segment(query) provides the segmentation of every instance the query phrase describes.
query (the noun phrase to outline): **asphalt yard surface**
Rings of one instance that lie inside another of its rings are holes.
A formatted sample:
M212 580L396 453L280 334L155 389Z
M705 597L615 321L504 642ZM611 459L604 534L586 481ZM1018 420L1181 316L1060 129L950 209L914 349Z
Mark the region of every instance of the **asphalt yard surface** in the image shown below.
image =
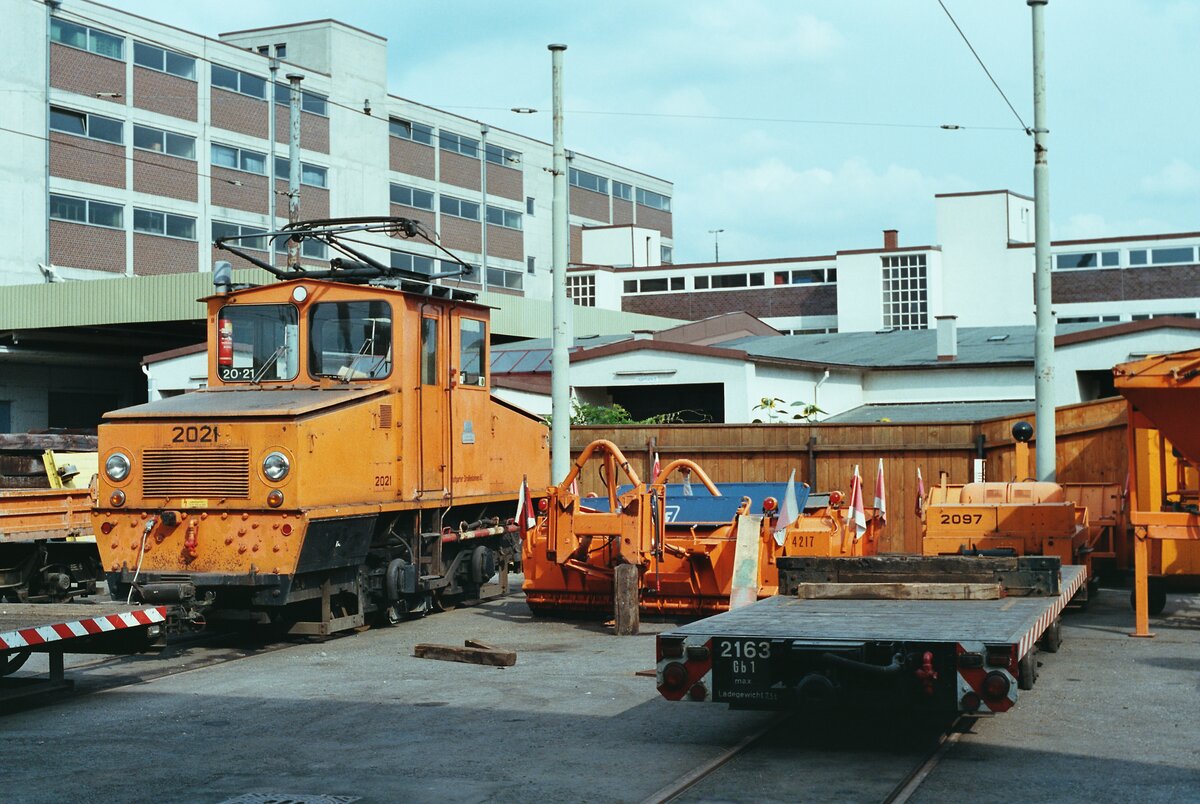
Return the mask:
M643 801L752 734L763 733L753 745L681 795L687 801L882 801L928 754L938 730L898 718L800 717L731 711L720 705L668 703L657 696L653 679L635 674L654 664L653 633L672 626L644 622L642 636L617 638L595 623L532 619L520 595L320 643L300 644L205 666L206 645L118 662L79 656L75 676L83 690L155 673L163 663L197 669L0 717L0 788L6 801L226 801L251 794L373 801ZM1006 715L976 722L928 773L914 801L1200 801L1200 596L1172 596L1163 617L1152 620L1156 640L1131 640L1128 592L1104 591L1088 612L1067 614L1061 652L1045 656L1039 683ZM472 638L519 654L515 667L499 668L418 659L411 656L415 643L460 644Z

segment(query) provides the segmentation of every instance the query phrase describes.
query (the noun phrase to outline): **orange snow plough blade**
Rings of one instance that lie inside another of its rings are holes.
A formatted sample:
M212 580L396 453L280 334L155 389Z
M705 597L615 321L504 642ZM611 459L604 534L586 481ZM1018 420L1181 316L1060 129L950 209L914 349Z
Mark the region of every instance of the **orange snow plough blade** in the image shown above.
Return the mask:
M796 486L798 517L777 534L779 502L787 491L784 483L714 484L702 468L686 458L670 462L650 484L642 481L615 443L599 439L586 447L563 482L549 489L535 528L526 534L523 546L524 589L529 606L537 613L613 613L614 567L630 563L640 570L640 608L644 613L701 616L729 609L739 519L752 516L757 527L757 596L775 595L779 583L775 559L783 555L851 556L875 554L878 541L873 518L866 534L856 540L846 526L844 512L824 498L810 497L807 485ZM582 497L570 489L583 467L593 460L600 462L605 488L600 496ZM704 488L693 496L690 481L693 474ZM684 483L665 483L676 471L684 476Z

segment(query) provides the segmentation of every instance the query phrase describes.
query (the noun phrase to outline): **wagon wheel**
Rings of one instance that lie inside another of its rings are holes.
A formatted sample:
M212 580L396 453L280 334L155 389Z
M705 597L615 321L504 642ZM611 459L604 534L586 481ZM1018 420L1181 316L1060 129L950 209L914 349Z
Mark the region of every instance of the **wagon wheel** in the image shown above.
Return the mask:
M1045 631L1038 643L1039 647L1048 653L1057 653L1062 643L1061 622L1061 618L1056 618Z
M1148 611L1149 615L1154 616L1161 614L1165 607L1167 602L1167 591L1165 586L1161 579L1151 578L1148 584ZM1130 591L1130 604L1131 608L1136 608L1136 587Z
M1038 674L1035 650L1030 649L1023 658L1019 661L1018 670L1018 690L1032 690L1036 681Z
M31 651L27 650L5 654L0 657L0 678L15 672L23 666L31 654Z

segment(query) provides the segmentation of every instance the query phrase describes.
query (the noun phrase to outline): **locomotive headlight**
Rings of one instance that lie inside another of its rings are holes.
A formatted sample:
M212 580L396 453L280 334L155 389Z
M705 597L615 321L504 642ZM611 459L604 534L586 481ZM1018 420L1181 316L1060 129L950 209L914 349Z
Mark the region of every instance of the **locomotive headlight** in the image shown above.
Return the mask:
M120 482L124 480L128 477L131 467L131 462L129 457L123 453L116 452L107 458L105 465L105 473L108 479L113 482Z
M263 460L262 469L265 476L270 480L274 482L278 482L284 479L290 471L290 462L287 456L281 452L276 451L267 455Z

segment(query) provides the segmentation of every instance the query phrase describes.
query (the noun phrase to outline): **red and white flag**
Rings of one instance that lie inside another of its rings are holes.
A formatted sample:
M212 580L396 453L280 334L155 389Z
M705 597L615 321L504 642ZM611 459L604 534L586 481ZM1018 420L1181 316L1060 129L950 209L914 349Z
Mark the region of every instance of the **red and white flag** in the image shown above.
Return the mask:
M522 534L534 528L536 524L532 500L529 494L527 476L524 476L520 488L516 512L514 518L518 525Z
M925 504L924 500L926 492L920 468L918 466L917 471L917 480L916 515L920 518L924 516L924 508Z
M867 528L863 498L862 483L858 465L855 465L850 494L850 503L847 512L847 526L853 525L855 541L865 534Z
M875 509L876 515L882 523L886 523L886 495L883 464L882 458L880 458L878 466L873 505Z
M656 481L661 470L659 455L656 451L654 458L652 469L652 475L651 480L652 482Z

